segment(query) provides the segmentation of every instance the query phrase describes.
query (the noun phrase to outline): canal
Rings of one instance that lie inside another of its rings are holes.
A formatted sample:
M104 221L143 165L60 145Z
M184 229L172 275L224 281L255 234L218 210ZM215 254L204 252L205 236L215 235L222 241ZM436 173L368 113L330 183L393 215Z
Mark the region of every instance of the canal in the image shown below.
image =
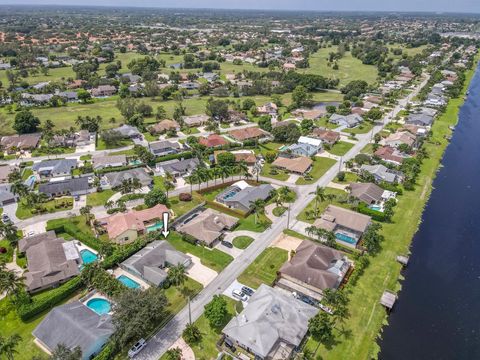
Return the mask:
M422 224L414 238L411 249L412 253L408 267L403 273L406 279L402 284L402 291L382 335L380 359L386 360L407 359L480 359L480 73L478 69L470 84L469 96L460 111L458 124L451 143L446 150L441 168L433 184L434 189L423 215Z

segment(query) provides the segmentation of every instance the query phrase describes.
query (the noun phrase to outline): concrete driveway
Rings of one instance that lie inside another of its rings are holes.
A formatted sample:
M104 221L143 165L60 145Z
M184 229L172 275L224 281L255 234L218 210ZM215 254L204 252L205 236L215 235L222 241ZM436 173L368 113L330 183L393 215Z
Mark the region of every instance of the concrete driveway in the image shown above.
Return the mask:
M226 246L225 246L220 242L218 242L215 246L215 248L230 255L234 258L238 257L243 251L242 249L239 249L235 247L230 248Z
M193 351L191 347L184 341L182 337L179 337L169 349L173 349L177 348L181 350L181 359L184 360L195 360L195 356Z
M46 230L47 221L39 221L35 223L27 226L23 229L24 236L25 236L29 233L32 232L36 235L37 234L44 233Z
M245 286L245 285L241 283L237 280L234 280L227 288L222 294L236 301L238 301L240 300L234 297L233 298L232 292L235 290L241 291L242 287ZM249 304L248 303L249 297L247 296L248 299L246 301L242 301L244 307Z
M189 253L186 254L192 258L192 264L188 270L187 275L194 280L200 283L205 287L219 274L215 271L202 264L199 258Z
M20 220L15 216L18 205L17 203L12 203L14 204L9 204L4 206L3 209L3 214L9 215L8 216L13 223L15 223Z
M79 198L79 200L74 200L73 210L79 209L86 206L87 199L87 195L80 195Z

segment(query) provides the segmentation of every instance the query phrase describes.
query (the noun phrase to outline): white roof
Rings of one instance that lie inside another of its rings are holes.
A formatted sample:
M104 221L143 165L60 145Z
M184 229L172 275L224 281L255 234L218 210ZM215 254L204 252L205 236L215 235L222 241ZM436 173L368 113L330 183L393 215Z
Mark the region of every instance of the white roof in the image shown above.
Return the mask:
M80 256L78 250L73 241L68 241L63 243L62 242L62 246L67 260L75 260L79 258Z
M245 190L243 189L247 188L251 186L246 182L242 180L240 181L239 181L233 184L232 186L235 186L241 189L241 190Z
M301 136L298 140L298 144L303 143L318 147L320 147L322 143L323 142L319 139L309 137L305 136Z

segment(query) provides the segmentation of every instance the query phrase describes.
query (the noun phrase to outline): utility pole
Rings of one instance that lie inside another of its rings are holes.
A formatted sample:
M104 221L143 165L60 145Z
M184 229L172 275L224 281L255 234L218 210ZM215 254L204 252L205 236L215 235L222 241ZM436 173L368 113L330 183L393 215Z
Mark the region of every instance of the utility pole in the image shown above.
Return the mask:
M339 172L340 172L342 168L343 156L340 157L339 166Z
M287 214L287 229L289 229L290 215L290 208L291 204L289 203Z
M190 326L192 324L191 315L190 299L190 295L188 298L188 306L189 318L189 322Z

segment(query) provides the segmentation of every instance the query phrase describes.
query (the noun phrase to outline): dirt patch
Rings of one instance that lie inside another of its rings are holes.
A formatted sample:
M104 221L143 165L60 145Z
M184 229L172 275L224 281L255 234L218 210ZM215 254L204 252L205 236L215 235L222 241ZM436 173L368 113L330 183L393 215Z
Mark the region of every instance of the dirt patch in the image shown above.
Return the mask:
M290 253L292 250L296 250L303 240L282 233L274 240L270 246L280 248L288 251L290 258Z

